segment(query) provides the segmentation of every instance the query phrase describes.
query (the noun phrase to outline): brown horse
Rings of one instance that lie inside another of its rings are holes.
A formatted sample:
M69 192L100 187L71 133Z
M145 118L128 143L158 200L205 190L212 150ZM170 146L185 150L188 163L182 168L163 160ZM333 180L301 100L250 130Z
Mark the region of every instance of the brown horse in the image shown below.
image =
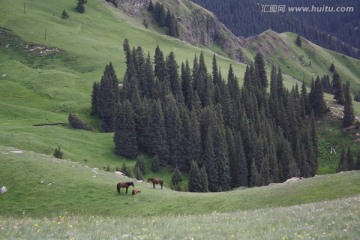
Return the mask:
M129 186L133 186L134 188L134 183L132 182L119 182L117 185L117 189L118 193L120 193L120 189L122 188L126 188L126 193L128 193L128 190Z
M153 184L153 188L155 188L155 185L158 184L162 187L160 188L163 189L163 182L165 182L161 179L157 178L149 178L148 177L147 182L152 182Z
M140 192L142 191L135 189L132 190L132 195L134 195L138 193L142 193Z

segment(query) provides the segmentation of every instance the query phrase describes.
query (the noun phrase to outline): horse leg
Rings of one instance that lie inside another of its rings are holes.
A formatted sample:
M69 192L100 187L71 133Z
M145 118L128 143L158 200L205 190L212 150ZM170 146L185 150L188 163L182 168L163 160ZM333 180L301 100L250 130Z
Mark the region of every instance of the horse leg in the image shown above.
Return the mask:
M126 195L128 192L128 187L126 187Z
M120 193L120 187L118 185L117 188L118 193Z
M155 188L155 183L153 183L153 188Z
M161 183L161 189L163 189L163 183Z

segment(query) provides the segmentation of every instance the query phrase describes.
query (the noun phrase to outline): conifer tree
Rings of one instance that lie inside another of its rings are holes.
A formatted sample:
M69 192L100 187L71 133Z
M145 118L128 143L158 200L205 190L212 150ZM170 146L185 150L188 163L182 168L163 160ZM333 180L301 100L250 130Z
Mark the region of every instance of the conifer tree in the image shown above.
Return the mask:
M115 151L118 154L132 159L138 156L138 146L135 126L134 115L135 114L130 102L127 100L125 100L124 103L119 106L118 114L117 114L115 131L114 135Z
M160 170L160 166L159 162L160 162L158 155L155 155L152 160L151 165L151 170L155 172L158 172Z
M355 169L355 165L353 156L351 150L351 149L349 146L346 154L347 165L346 163L348 169L346 170L350 171Z
M344 100L342 84L341 79L338 73L335 71L333 75L332 86L332 91L334 95L334 99L340 104L344 104Z
M258 51L255 57L255 61L254 64L255 68L255 72L258 78L260 84L259 87L260 87L265 91L268 85L267 75L266 72L264 59L261 53L259 52Z
M188 167L186 162L183 162L184 159L182 155L183 154L182 147L182 142L183 134L182 123L180 117L180 112L178 108L177 104L172 94L167 96L167 100L164 107L164 115L165 125L167 140L169 147L169 151L170 155L169 164L174 167L178 165L180 169L185 169Z
M165 81L166 72L166 68L165 63L163 52L161 50L159 46L157 46L155 50L154 62L155 64L155 69L154 71L155 75L159 80L161 82Z
M329 69L330 72L334 73L335 71L335 67L334 63L332 63Z
M91 104L91 115L95 116L99 116L98 101L99 94L99 90L100 84L98 82L94 82L93 85L92 95Z
M175 56L173 52L171 52L168 56L166 60L166 70L168 78L169 78L171 91L173 94L175 98L178 103L183 103L184 101L182 90L181 82L178 73L178 65L175 59Z
M301 47L302 45L302 41L300 35L298 35L295 42L297 46Z
M173 174L171 179L172 189L177 190L175 191L180 191L182 190L181 186L182 180L183 182L182 176L180 170L176 167Z
M146 163L143 157L138 157L135 164L135 168L138 168L142 175L146 174Z
M348 168L348 164L347 166L348 162L347 160L346 151L344 147L341 152L341 156L339 161L338 166L336 170L337 173L344 171L348 171L349 170Z
M319 77L318 76L313 84L312 83L310 94L309 92L309 97L310 103L317 119L322 118L326 112L326 104L324 101L322 86L321 81Z
M186 59L185 65L184 63L182 63L181 68L181 80L182 90L186 107L190 110L192 110L192 100L194 96L193 88L193 84L190 67L189 68L189 63Z
M255 164L254 158L252 161L250 173L250 178L249 185L250 187L254 187L259 185L259 174Z
M164 116L160 100L155 100L151 105L150 111L149 113L147 129L148 129L148 147L151 154L158 156L159 161L159 165L165 166L168 162L169 156L169 147L167 141L166 130Z
M88 1L86 0L78 0L78 1L77 5L75 9L78 11L76 12L83 13L85 12L85 8L84 4Z
M350 84L348 81L347 84L344 85L344 111L343 109L344 114L343 123L343 127L348 127L352 125L355 119L354 111L352 103L352 100L350 92Z
M198 165L195 161L192 161L189 173L189 178L188 187L190 192L205 192L203 188L202 178L201 175Z

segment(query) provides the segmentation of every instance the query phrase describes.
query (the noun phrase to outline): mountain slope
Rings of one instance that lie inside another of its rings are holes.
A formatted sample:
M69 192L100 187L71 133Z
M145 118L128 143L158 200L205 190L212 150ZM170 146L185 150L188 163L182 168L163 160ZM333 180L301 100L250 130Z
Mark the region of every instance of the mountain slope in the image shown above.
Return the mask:
M216 14L219 18L235 35L240 36L248 37L259 34L269 29L272 29L278 32L293 32L299 34L304 37L321 46L358 58L360 57L359 27L360 11L359 13L360 4L358 1L346 0L341 2L334 0L319 0L315 2L311 0L277 0L267 1L241 0L243 1L231 0L226 1L218 0L193 0ZM286 8L281 10L276 9L280 5Z
M246 41L247 47L243 50L246 54L247 51L253 52L260 51L269 64L279 66L282 68L283 72L290 75L296 79L310 84L312 79L314 79L318 76L328 75L332 78L332 74L329 70L330 66L332 63L336 66L336 70L340 75L343 82L350 81L352 91L354 92L360 89L360 67L360 60L355 59L323 48L303 38L302 39L302 47L297 46L295 42L297 35L292 33L277 33L271 30L269 30L259 35L247 38Z

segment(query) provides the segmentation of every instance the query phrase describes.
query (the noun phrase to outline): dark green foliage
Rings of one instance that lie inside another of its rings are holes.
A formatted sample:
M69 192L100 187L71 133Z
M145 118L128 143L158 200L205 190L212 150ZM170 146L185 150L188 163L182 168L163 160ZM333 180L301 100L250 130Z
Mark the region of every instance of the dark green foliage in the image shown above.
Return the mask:
M79 129L88 130L90 131L94 129L88 124L88 123L83 120L79 118L77 114L69 113L68 118L69 123L72 128Z
M332 94L332 86L330 82L330 79L328 75L324 75L321 79L322 87L323 87L323 91L327 93Z
M138 157L136 162L135 164L135 168L139 168L138 169L141 173L142 175L146 174L146 163L143 157Z
M358 91L355 93L354 100L354 101L359 102L360 102L360 91Z
M181 188L181 184L183 180L182 177L180 170L176 167L173 174L171 178L171 186L173 190L179 191L183 190Z
M85 8L84 4L86 4L87 0L78 0L78 1L77 5L75 9L78 11L76 12L83 13L85 12Z
M127 163L123 163L121 168L120 171L125 175L128 177L132 177L131 169L125 164Z
M114 131L115 123L115 116L117 111L118 103L120 96L119 84L116 75L115 71L111 62L105 68L104 73L99 84L95 83L93 85L92 99L91 104L92 114L100 118L101 120L101 124L102 130L106 132L110 132Z
M311 105L313 110L314 110L315 115L318 119L322 118L325 114L327 110L325 101L324 100L322 86L321 81L319 77L317 77L315 81L312 82L311 89L309 96L310 105Z
M63 10L61 17L63 20L64 18L64 20L69 18L70 17L66 11L67 10Z
M355 169L355 164L351 149L349 146L347 152L346 157L348 170L350 171Z
M115 151L117 154L133 159L138 156L138 147L134 117L135 114L131 104L128 100L125 100L123 104L120 105L117 113L116 122L116 126L114 135Z
M357 40L360 38L360 32L355 30L358 25L359 13L355 9L352 13L348 12L345 14L341 12L328 14L330 13L325 11L315 13L310 15L307 11L294 13L282 13L278 12L274 14L270 13L269 7L278 5L311 7L315 2L312 0L274 0L270 1L238 0L193 0L197 3L213 12L236 36L248 37L257 35L269 29L273 30L280 33L285 32L293 32L325 48L340 52L344 54L358 58L360 57L360 41ZM344 0L340 2L344 6L350 6L360 10L360 2L352 0ZM323 1L315 6L321 7L326 2L326 6L338 6L338 1L334 0Z
M140 151L153 157L151 169L158 172L162 166L176 167L178 171L189 172L189 191L226 191L232 188L267 185L272 182L280 182L295 176L310 177L316 175L318 164L318 154L315 115L320 118L326 109L323 99L322 82L319 78L313 82L310 94L307 94L304 83L300 94L297 85L290 92L284 87L281 70L273 66L270 78L270 92L267 88L268 82L264 61L261 54L257 54L256 61L248 66L244 78L244 84L241 89L231 65L225 82L213 56L212 73L208 74L203 53L198 60L196 55L191 70L188 61L181 64L181 71L179 76L179 69L174 53L170 53L165 59L160 47L156 47L153 65L149 53L146 58L141 47L131 48L126 39L123 45L126 61L126 70L123 83L123 88L119 89L115 73L111 64L106 66L101 82L93 84L92 114L100 118L103 126L108 126L105 130L109 131L111 126L115 129L114 140L116 152L128 157L135 158ZM144 173L138 158L134 171L138 178ZM181 184L174 184L173 188L180 189Z
M143 174L138 165L137 167L136 164L134 170L135 174L135 178L138 180L143 180Z
M345 148L343 148L341 154L341 155L338 166L336 170L336 172L348 171L349 170L346 156L346 152Z
M259 174L257 169L255 165L255 161L252 161L251 167L250 176L249 186L252 187L258 186L260 181L259 180Z
M170 36L175 37L179 37L179 29L177 20L174 15L169 9L167 11L165 8L162 3L156 2L155 7L152 2L151 0L150 2L147 9L147 10L152 13L155 20L159 27L166 27L167 29L167 34Z
M56 158L62 159L64 154L61 150L60 145L59 147L55 149L53 156Z
M342 84L341 79L338 73L336 71L333 75L332 86L332 91L334 95L334 99L340 104L344 104L344 100Z
M117 0L105 0L108 2L112 3L114 6L115 7L119 6L117 4Z
M300 35L298 35L295 42L297 46L301 47L302 45L302 41Z
M335 72L335 66L333 62L330 66L329 70L332 74L333 73Z
M350 84L348 81L344 86L344 114L343 123L343 127L347 127L351 126L354 122L355 118L354 111L352 103L352 100L350 92Z
M150 0L147 10L151 12L155 9L154 8L152 0Z
M354 168L354 170L360 170L360 152L357 153L356 162Z
M159 159L158 155L155 155L152 160L151 165L151 170L155 172L158 172L160 170Z
M194 161L192 161L191 164L189 175L189 181L188 185L190 193L191 192L207 192L207 179L206 172L204 168L202 168L203 170L201 171L198 166L198 164Z

